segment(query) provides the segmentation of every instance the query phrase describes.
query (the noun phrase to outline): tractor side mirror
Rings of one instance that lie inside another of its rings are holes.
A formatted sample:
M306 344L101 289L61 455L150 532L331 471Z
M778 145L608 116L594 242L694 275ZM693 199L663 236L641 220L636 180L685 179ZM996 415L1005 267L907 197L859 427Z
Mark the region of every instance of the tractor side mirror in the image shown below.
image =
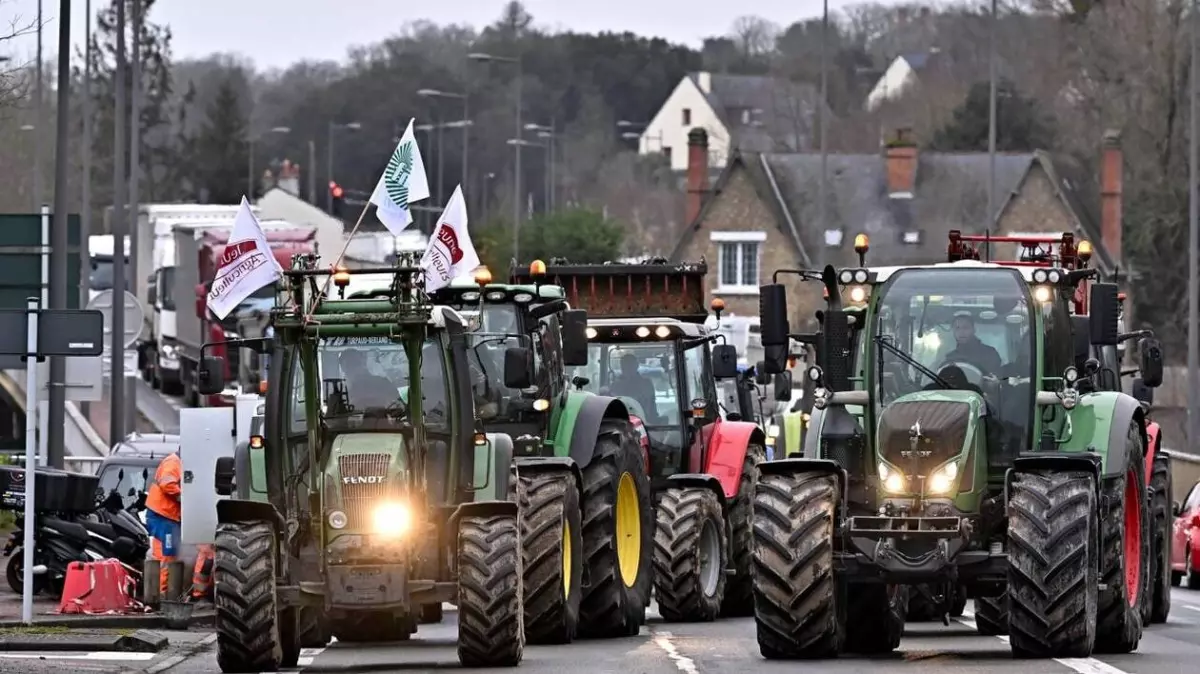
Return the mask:
M842 310L831 310L826 312L824 319L823 339L824 343L820 353L824 356L824 362L819 363L822 371L825 385L831 392L850 390L851 362L850 333L849 316Z
M221 496L228 496L232 494L234 490L235 468L235 461L234 457L219 457L216 461L214 483L216 493Z
M765 386L770 382L772 375L766 371L765 361L759 361L755 367L755 383L761 386Z
M766 371L769 374L776 374L786 370L789 327L787 316L787 305L785 287L781 284L774 283L760 286L760 295L761 343L764 347Z
M564 311L559 318L562 336L563 364L568 367L579 366L587 366L588 360L587 311L582 309Z
M712 354L712 374L713 378L719 380L732 378L737 376L737 350L733 345L725 344L713 345Z
M1150 337L1141 339L1139 345L1141 378L1145 386L1154 389L1163 383L1164 359L1161 341Z
M779 402L786 402L790 400L792 392L792 373L789 371L775 375L774 380L774 389L773 391L774 399Z
M512 389L525 389L532 386L532 350L524 347L510 347L504 351L504 369L503 373L505 386Z
M1118 322L1120 307L1117 284L1107 283L1095 283L1090 287L1089 310L1089 328L1091 344L1097 346L1116 346L1119 342Z
M1131 390L1131 395L1141 403L1148 406L1153 404L1154 394L1154 389L1146 385L1142 377L1138 377L1132 381Z
M202 359L198 374L199 381L198 386L199 392L203 395L212 395L219 394L224 388L224 375L225 367L223 358L214 356L207 356Z

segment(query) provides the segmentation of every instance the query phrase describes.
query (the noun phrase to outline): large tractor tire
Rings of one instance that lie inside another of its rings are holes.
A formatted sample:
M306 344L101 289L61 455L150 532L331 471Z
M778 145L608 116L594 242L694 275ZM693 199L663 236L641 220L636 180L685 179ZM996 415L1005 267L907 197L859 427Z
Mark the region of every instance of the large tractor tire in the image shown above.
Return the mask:
M406 615L397 615L387 611L358 611L341 617L331 622L332 635L340 642L351 643L374 643L408 641L416 630L415 619Z
M1129 653L1137 648L1143 629L1141 608L1145 583L1150 582L1150 556L1148 552L1151 524L1147 506L1142 432L1136 423L1129 426L1124 447L1109 447L1109 454L1114 457L1125 452L1125 475L1103 481L1102 503L1107 509L1101 514L1100 535L1101 544L1100 581L1108 589L1098 596L1097 650L1107 653Z
M1007 635L1009 631L1009 611L1008 594L1006 593L996 597L979 597L974 600L974 617L977 633L983 636L994 636Z
M756 632L761 655L767 659L809 659L835 657L843 648L846 624L846 595L833 571L833 539L837 504L839 500L836 476L826 473L760 475L754 499L754 586Z
M422 604L420 608L419 619L419 624L437 624L442 622L444 618L444 614L442 604L438 603Z
M897 648L903 635L911 589L907 586L901 585L864 584L846 587L847 606L845 652L873 655L891 652Z
M719 615L726 587L726 571L729 550L722 508L716 494L705 487L668 488L661 493L657 504L653 562L655 591L660 613L665 620L675 622L705 622L715 620Z
M578 490L573 474L564 471L521 474L512 482L521 510L521 528L524 576L524 622L527 641L531 644L568 644L575 638L578 625L582 590L582 529Z
M1173 540L1173 518L1171 504L1172 483L1170 457L1159 448L1152 463L1152 473L1150 477L1151 498L1150 513L1153 539L1152 580L1148 615L1143 615L1144 624L1148 617L1149 623L1166 623L1171 607L1171 571L1170 564Z
M1095 476L1087 471L1017 473L1010 492L1008 533L1009 571L1008 575L1009 643L1015 657L1058 658L1089 657L1096 643L1097 541L1098 532Z
M649 494L649 482L643 454L627 419L606 419L601 426L592 459L583 472L583 538L585 577L580 613L580 636L590 638L607 638L637 635L645 619L645 611L651 586L651 552L653 544L653 517Z
M458 581L458 655L463 667L516 667L522 660L525 643L524 618L522 603L522 553L517 519L510 515L496 515L487 517L467 516L459 521L457 557Z
M912 622L923 622L936 620L940 618L938 605L934 600L935 586L928 584L921 584L910 587L908 593L908 601L906 615L906 620Z
M733 500L728 513L731 567L734 573L727 580L721 614L726 617L742 617L754 615L752 569L753 537L753 519L751 513L755 487L758 477L758 464L766 459L766 448L757 444L749 444L744 461L738 491Z
M298 658L299 644L294 612L281 610L276 595L277 576L276 563L276 532L269 522L220 523L215 534L214 595L216 612L217 658L221 671L227 673L277 671L295 653Z
M323 648L327 646L331 637L331 631L328 620L317 607L299 609L298 614L299 618L299 643L302 648Z

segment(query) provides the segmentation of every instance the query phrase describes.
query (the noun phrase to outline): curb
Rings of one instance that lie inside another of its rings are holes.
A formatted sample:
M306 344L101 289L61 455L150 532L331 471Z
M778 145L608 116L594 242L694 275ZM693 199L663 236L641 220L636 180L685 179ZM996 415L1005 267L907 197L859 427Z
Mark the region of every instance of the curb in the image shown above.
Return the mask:
M184 649L178 654L164 660L150 667L140 670L141 674L158 674L174 667L200 652L206 649L217 640L217 634L212 634Z
M9 637L0 637L0 650L8 652L52 651L71 652L124 652L157 653L166 648L170 642L165 636L152 632L140 630L132 635L107 635L80 635L73 638L55 638L63 635L17 635Z
M168 629L166 617L158 613L137 615L56 616L35 617L31 627L99 628L122 629ZM215 611L212 610L193 614L189 621L189 627L212 627L215 623ZM1 620L0 629L29 627L19 620Z

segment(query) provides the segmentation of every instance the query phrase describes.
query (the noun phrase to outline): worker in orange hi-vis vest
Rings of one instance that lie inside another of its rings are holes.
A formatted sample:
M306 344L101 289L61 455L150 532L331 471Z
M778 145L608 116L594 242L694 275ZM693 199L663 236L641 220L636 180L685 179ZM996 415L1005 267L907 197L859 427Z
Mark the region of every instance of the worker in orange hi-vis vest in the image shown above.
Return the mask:
M160 578L160 591L164 599L178 600L178 597L167 597L168 587L168 564L176 559L181 533L181 462L178 453L172 453L163 459L158 466L146 500L146 523L148 532L152 538L151 555L161 563Z
M197 548L197 556L194 565L191 594L193 599L198 600L211 598L212 586L212 569L215 561L213 546L208 544L199 544Z

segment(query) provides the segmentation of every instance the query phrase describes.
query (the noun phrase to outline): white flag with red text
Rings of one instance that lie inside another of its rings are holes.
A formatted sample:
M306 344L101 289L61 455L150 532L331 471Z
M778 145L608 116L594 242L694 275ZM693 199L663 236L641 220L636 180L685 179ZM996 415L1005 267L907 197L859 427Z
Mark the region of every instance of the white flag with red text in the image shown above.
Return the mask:
M216 265L217 269L212 285L207 297L207 306L218 319L223 319L244 300L256 291L279 280L283 270L276 260L260 224L251 209L249 202L243 197L240 209L236 215L230 237Z
M425 292L433 292L449 285L454 278L468 274L480 265L480 261L468 231L468 215L460 184L456 189L440 217L421 262L421 266L425 271Z

